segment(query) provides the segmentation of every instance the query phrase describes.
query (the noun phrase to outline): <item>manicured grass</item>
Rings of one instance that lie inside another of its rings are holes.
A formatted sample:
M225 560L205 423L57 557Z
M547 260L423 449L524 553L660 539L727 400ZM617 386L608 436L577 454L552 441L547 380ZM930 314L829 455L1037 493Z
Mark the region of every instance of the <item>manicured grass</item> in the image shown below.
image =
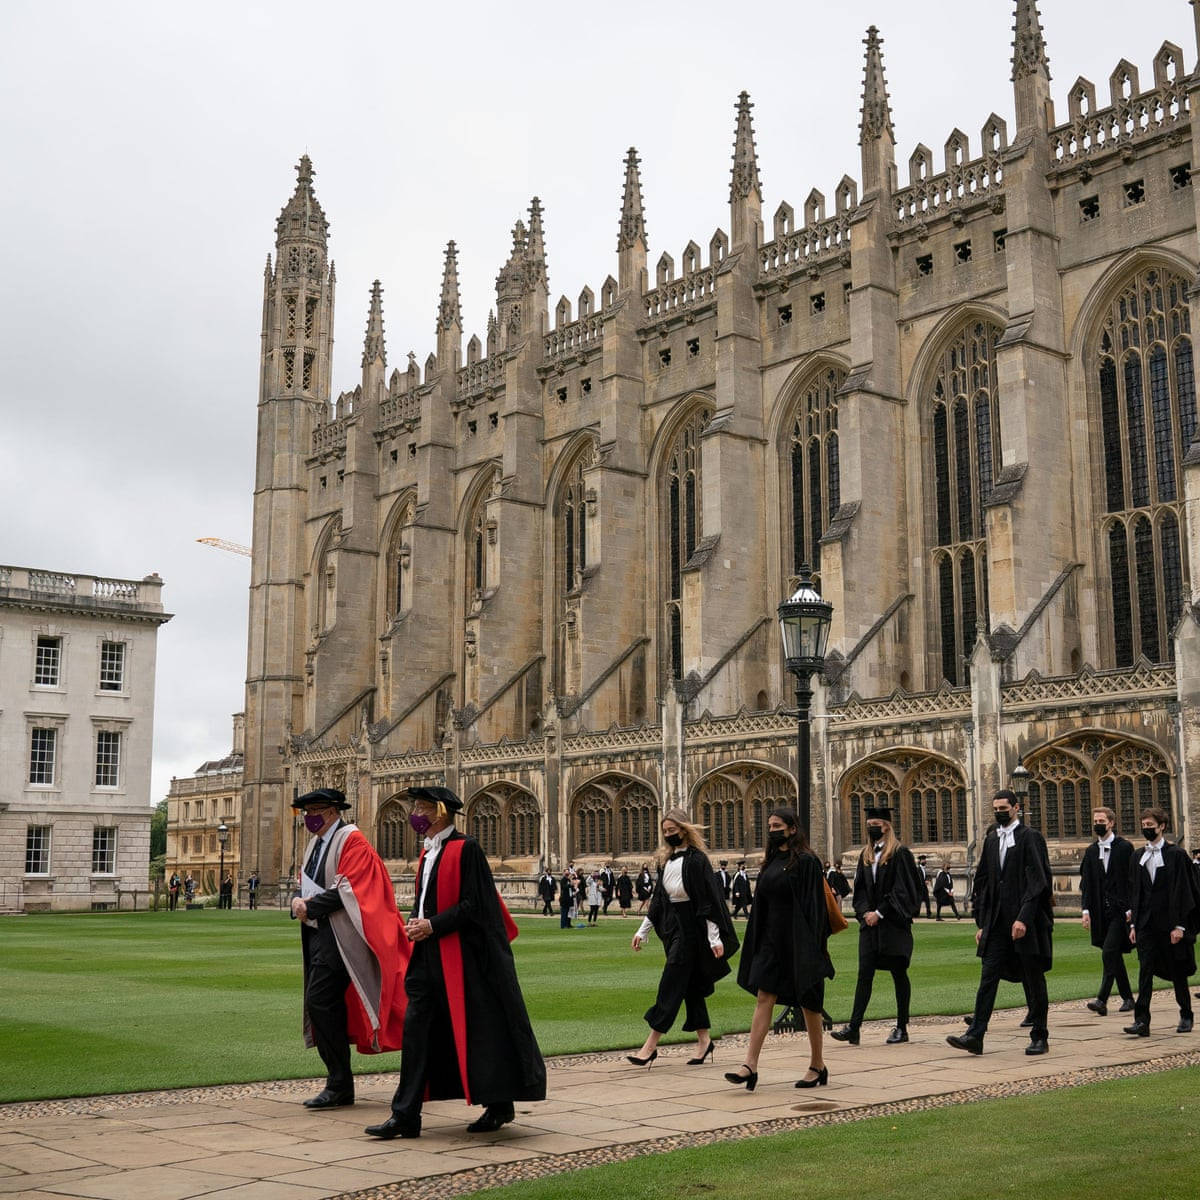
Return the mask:
M1049 1093L886 1117L674 1152L475 1193L490 1200L665 1200L702 1195L708 1200L744 1200L748 1197L836 1200L858 1200L862 1197L935 1197L939 1200L976 1200L1006 1196L1036 1197L1040 1200L1163 1200L1197 1194L1195 1158L1200 1145L1200 1102L1193 1068Z
M68 914L0 918L0 1101L319 1075L322 1069L314 1051L304 1051L300 1033L301 969L298 928L282 912L208 911L186 913ZM628 945L637 921L610 917L591 929L559 930L557 918L522 917L514 953L538 1040L547 1054L635 1047L645 1035L642 1015L652 1000L663 961L655 941L635 955ZM919 923L912 972L914 1014L968 1012L978 979L971 922ZM1099 957L1076 922L1063 919L1055 932L1056 967L1049 979L1051 1000L1091 996L1099 979ZM831 941L838 976L827 988L826 1008L838 1022L848 1018L856 971L857 935L853 929ZM720 984L709 1005L716 1033L746 1030L753 1002L730 978ZM894 1013L890 976L879 974L868 1019ZM355 1056L357 1071L390 1071L398 1068L399 1055ZM1019 985L1002 985L999 1004L1013 1006L1023 1003Z

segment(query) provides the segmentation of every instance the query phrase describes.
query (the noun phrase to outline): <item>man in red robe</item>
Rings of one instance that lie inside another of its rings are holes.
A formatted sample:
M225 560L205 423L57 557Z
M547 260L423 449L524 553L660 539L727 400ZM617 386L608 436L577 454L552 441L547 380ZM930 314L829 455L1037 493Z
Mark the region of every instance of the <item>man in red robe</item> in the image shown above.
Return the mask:
M404 930L413 947L404 982L408 1003L404 1024L400 1078L388 1120L365 1130L371 1136L385 1138L420 1136L422 1100L464 1098L468 1104L484 1104L485 1113L468 1127L468 1132L493 1132L515 1118L514 1100L544 1100L547 1076L522 997L509 943L518 931L499 898L484 852L475 840L456 831L453 820L463 804L453 792L440 786L408 789L413 805L410 821L425 843L417 873L415 903Z
M405 1007L403 975L409 954L391 880L381 859L358 828L341 817L350 807L341 791L323 787L299 797L292 806L303 811L306 826L313 837L306 848L297 892L291 903L291 916L301 921L305 976L304 1005L304 1044L316 1047L328 1072L324 1090L304 1102L306 1108L317 1110L347 1106L355 1102L350 1057L351 1041L361 1053L376 1053L400 1049Z

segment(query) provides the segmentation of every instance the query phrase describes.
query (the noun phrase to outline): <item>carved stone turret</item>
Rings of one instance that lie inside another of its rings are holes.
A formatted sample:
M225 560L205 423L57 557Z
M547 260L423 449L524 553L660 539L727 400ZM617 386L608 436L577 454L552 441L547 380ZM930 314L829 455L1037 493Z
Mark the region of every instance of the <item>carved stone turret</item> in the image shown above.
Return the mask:
M618 238L618 288L623 292L631 289L644 290L648 245L639 168L640 162L635 148L630 146L625 161L625 175Z
M1036 0L1016 0L1012 69L1012 81L1014 85L1017 133L1033 128L1043 131L1049 126L1049 83L1051 78L1045 42Z
M762 194L751 115L752 103L747 92L743 90L738 97L736 126L730 192L731 218L731 240L733 247L748 243L756 245L760 239Z
M454 371L460 365L462 332L462 320L457 268L456 244L452 239L446 246L444 267L436 330L437 348L437 361L442 368Z
M893 187L895 135L883 65L882 50L883 39L874 25L867 30L863 95L860 125L860 139L863 195L882 189L890 191Z

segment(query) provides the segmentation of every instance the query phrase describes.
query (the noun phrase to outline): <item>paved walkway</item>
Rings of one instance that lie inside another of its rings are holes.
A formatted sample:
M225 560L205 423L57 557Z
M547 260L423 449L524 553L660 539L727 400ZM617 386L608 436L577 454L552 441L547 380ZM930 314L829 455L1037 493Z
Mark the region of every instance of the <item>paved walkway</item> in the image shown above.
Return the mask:
M868 1023L859 1048L826 1040L829 1087L797 1092L792 1086L807 1066L807 1041L802 1035L771 1035L762 1058L758 1089L753 1094L725 1083L722 1074L739 1066L745 1035L721 1039L715 1064L687 1067L688 1047L666 1047L651 1070L633 1068L616 1053L563 1057L549 1061L550 1102L518 1105L517 1122L491 1135L467 1135L464 1125L480 1111L453 1101L427 1105L423 1136L415 1141L380 1142L362 1135L363 1125L385 1119L395 1076L360 1076L355 1107L311 1114L298 1103L318 1089L310 1082L289 1081L0 1106L0 1195L39 1200L85 1197L103 1200L320 1200L335 1196L374 1200L454 1196L513 1181L690 1145L1053 1088L1200 1063L1200 1035L1176 1035L1171 997L1156 998L1157 1028L1148 1040L1121 1034L1129 1015L1092 1016L1079 1001L1053 1006L1050 1055L1027 1058L1017 1010L996 1014L981 1058L949 1049L944 1036L963 1030L962 1021L923 1017L910 1027L910 1044L884 1046L890 1023Z

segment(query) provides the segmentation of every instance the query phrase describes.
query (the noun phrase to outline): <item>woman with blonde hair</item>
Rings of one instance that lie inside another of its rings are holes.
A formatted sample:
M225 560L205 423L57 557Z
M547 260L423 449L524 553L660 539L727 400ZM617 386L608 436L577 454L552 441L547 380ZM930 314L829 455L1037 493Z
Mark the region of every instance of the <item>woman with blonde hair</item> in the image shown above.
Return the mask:
M670 1030L682 1005L685 1009L684 1030L697 1033L697 1054L688 1060L688 1065L699 1065L715 1053L706 999L713 993L716 981L730 973L728 958L737 950L738 941L706 853L703 832L683 809L668 810L661 823L664 844L657 853L658 877L650 899L649 910L632 940L633 951L639 951L652 928L664 945L666 959L654 1004L644 1014L650 1030L639 1052L626 1058L636 1066L650 1066L658 1056L657 1046L662 1035Z
M897 1010L897 1021L885 1044L907 1043L911 987L907 972L913 949L912 922L920 910L925 888L910 850L899 842L893 827L890 807L871 807L866 810L866 841L858 861L853 890L853 907L860 926L858 976L850 1023L830 1035L836 1040L859 1045L860 1029L871 995L876 969L888 969L894 980Z

